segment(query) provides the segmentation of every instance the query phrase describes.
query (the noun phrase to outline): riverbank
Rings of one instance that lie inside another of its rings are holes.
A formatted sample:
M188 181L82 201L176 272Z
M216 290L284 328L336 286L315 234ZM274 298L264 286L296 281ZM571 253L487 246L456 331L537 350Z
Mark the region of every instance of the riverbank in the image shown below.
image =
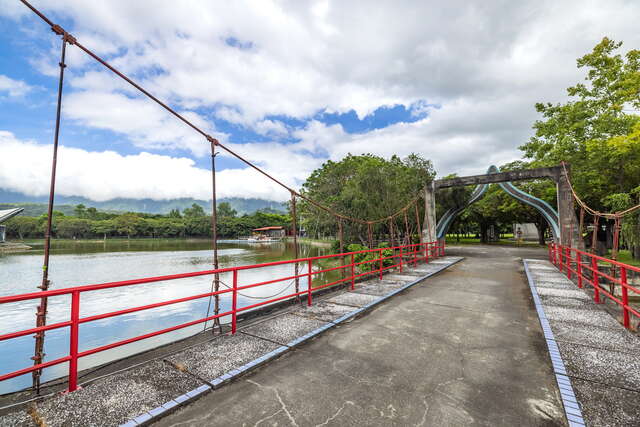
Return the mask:
M330 248L335 240L323 239L315 239L304 237L300 237L297 239L299 243L301 243L313 246L320 247ZM293 239L292 237L288 237L286 238L288 241L292 241Z
M19 242L2 242L4 243L0 243L0 253L10 253L27 251L32 249L32 247L23 243Z

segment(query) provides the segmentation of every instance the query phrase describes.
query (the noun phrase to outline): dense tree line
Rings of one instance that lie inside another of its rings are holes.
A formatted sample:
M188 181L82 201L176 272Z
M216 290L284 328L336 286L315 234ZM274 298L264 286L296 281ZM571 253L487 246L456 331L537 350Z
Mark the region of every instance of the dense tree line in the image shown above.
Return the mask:
M561 104L540 103L535 106L542 117L533 124L534 136L520 147L525 159L498 166L502 170L514 170L557 165L563 160L571 165L570 174L575 190L589 206L603 212L619 211L640 203L640 115L640 50L631 50L623 55L617 52L621 44L605 37L592 51L577 60L577 66L586 70L585 81L567 89L569 100ZM434 176L430 161L414 155L402 160L395 156L388 160L373 155L349 156L338 162L329 161L312 173L303 186L303 191L313 198L350 216L367 219L383 217L397 210ZM485 242L490 225L498 232L511 232L512 223L534 223L538 226L540 244L549 234L548 224L536 210L513 199L496 185L492 185L482 199L465 210L449 230L477 235ZM337 223L334 217L302 202L302 224L311 236L336 235ZM640 213L625 218L622 224L622 247L629 249L636 258L640 258ZM438 218L450 207L464 205L474 188L442 189L437 196ZM556 206L556 184L548 180L534 180L516 183L519 188ZM344 222L347 243L367 244L366 227ZM375 226L374 233L383 240L389 235L389 226L384 223ZM600 225L605 225L611 243L613 221L601 220ZM409 224L413 227L415 215L409 215ZM404 229L401 219L395 227ZM592 218L586 218L587 225Z
M634 49L623 55L617 52L623 43L604 38L592 51L577 60L577 66L586 70L585 82L568 88L569 101L560 104L540 103L535 106L543 118L534 123L535 135L521 147L531 166L541 166L556 165L563 160L571 164L571 179L578 194L590 207L603 212L619 211L640 203L640 100L640 50ZM622 225L622 243L634 253L635 257L640 258L640 213L625 218ZM613 221L600 221L606 225L610 241Z
M339 161L328 161L310 175L303 185L302 192L311 198L319 201L341 213L352 217L366 220L386 217L398 211L423 190L425 185L436 175L431 162L416 154L412 154L403 159L395 155L388 159L370 154L356 156L350 154ZM300 223L310 237L320 238L337 235L338 226L335 216L302 201L300 205ZM368 231L366 225L358 224L344 220L343 225L345 243L368 244ZM404 218L395 218L395 225L391 225L387 222L373 225L373 232L377 238L389 239L391 226L396 229L405 230ZM410 212L408 220L411 229L415 230L416 217L414 212ZM419 217L424 216L424 206L419 206Z
M195 204L181 212L175 208L167 215L147 214L130 212L119 214L101 212L92 207L88 208L81 204L75 207L73 215L65 215L54 210L52 231L54 237L76 239L123 237L130 238L150 237L157 238L196 237L211 237L211 216L206 214L200 205ZM220 203L218 207L218 235L223 238L232 238L249 235L254 228L269 226L279 226L290 227L290 216L259 211L249 215L238 216L228 203ZM6 222L8 236L17 239L44 238L47 216L32 217L19 215Z

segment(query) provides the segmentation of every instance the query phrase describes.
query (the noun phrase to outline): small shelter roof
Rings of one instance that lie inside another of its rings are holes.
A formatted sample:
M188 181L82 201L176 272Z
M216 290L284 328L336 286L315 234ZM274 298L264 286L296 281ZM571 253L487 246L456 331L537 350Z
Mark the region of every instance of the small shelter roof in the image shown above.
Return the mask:
M253 231L261 231L276 230L280 230L285 228L282 226L266 226L268 227L264 227L253 229Z
M0 223L1 223L17 215L22 212L25 208L13 208L15 209L0 210Z

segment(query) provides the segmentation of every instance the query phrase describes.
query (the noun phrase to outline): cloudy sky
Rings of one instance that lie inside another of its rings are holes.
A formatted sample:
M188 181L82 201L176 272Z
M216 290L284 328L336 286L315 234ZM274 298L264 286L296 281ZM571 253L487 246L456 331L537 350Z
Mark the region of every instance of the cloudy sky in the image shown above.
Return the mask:
M32 0L34 4L82 42L233 149L292 186L298 186L322 161L368 152L385 156L418 153L432 160L439 174L481 174L488 166L521 158L517 147L528 139L536 115L534 102L565 100L565 88L584 78L574 62L605 36L624 42L623 50L640 47L640 33L637 28L640 3L633 1L532 1L528 2L322 1L134 1ZM209 146L206 140L142 96L72 46L68 50L59 161L58 194L82 196L101 201L117 197L165 199L183 197L210 199ZM0 188L32 195L47 195L55 107L60 41L45 24L17 0L0 0ZM289 196L230 156L219 156L219 196L257 197L284 201Z

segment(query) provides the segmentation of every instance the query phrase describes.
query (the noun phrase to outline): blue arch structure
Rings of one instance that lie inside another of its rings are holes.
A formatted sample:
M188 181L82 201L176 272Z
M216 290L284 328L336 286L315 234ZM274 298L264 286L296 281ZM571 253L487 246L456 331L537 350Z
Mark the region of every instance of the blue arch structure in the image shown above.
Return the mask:
M554 239L558 239L560 235L559 216L556 210L546 202L519 189L510 182L497 183L506 193L518 200L536 209L545 219L549 225L553 235ZM448 230L460 213L469 206L479 200L486 193L489 184L479 184L474 190L469 200L462 206L447 210L441 219L437 222L436 229L436 235L438 239L444 239ZM500 169L492 165L487 171L488 174L499 173Z

